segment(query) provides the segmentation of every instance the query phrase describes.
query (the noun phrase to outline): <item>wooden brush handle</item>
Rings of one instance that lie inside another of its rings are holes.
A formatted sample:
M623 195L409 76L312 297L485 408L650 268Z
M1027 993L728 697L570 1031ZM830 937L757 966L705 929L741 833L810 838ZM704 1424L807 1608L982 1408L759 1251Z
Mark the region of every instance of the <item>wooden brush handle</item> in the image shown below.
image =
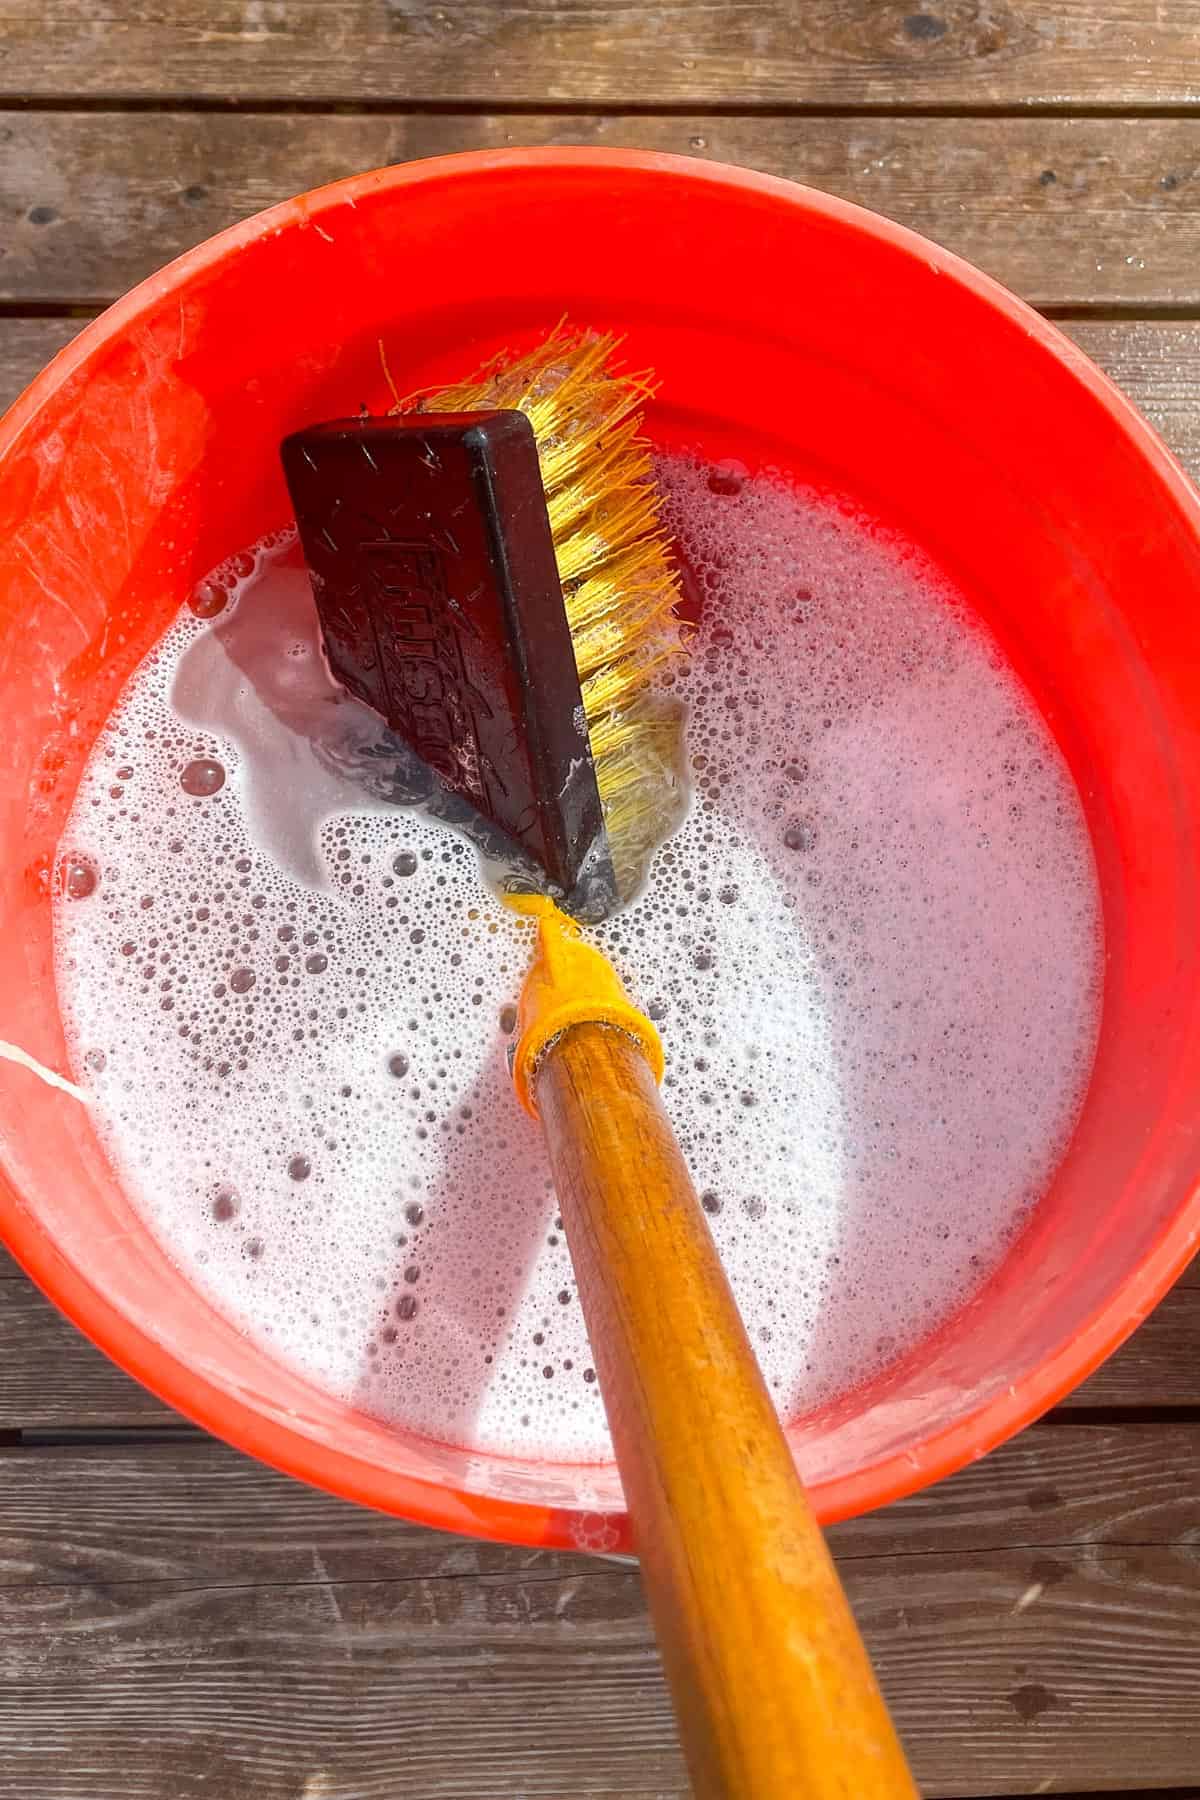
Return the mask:
M622 1032L590 1023L569 1028L546 1052L536 1074L536 1096L653 1617L695 1791L704 1800L896 1800L917 1794L839 1580L808 1503L650 1069L637 1045Z

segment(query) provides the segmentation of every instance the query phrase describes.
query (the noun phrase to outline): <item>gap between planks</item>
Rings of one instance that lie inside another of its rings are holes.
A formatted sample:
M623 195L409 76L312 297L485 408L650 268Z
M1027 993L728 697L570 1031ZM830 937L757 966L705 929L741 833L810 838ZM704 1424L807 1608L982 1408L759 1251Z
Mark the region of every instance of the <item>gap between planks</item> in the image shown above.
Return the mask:
M70 90L36 96L0 87L0 109L32 114L189 115L249 115L298 118L325 115L352 118L487 118L499 113L512 117L664 119L691 118L780 121L793 120L855 121L877 119L987 121L1057 119L1126 121L1195 120L1200 116L1200 97L1185 103L1137 104L1040 100L1002 104L914 102L901 97L876 103L762 102L685 97L675 101L619 99L613 101L528 99L496 92L483 98L437 99L402 93L377 98L340 96L334 92L298 98L246 95L91 95Z

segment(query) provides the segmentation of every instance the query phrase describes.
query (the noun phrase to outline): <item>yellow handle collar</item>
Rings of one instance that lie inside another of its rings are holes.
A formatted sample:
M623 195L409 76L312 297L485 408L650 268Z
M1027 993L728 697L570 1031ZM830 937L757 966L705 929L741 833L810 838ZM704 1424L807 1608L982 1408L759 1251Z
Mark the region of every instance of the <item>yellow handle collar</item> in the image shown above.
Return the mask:
M660 1037L651 1021L631 1004L613 967L600 951L582 941L578 926L543 895L508 895L505 902L514 910L538 918L538 949L520 995L517 1038L512 1073L519 1099L527 1112L537 1117L533 1088L538 1062L551 1042L574 1024L599 1023L623 1030L638 1043L659 1082L663 1078L664 1058Z

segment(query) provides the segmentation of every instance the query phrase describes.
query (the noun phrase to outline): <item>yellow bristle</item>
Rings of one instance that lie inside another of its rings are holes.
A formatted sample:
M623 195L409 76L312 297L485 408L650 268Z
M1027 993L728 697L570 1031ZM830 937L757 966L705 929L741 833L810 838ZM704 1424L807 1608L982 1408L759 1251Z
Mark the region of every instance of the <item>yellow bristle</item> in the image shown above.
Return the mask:
M403 402L395 410L468 411L517 408L533 425L609 844L620 894L627 898L641 882L649 856L679 820L684 804L682 708L667 695L673 660L683 651L678 582L661 525L649 446L641 437L641 408L655 391L649 374L621 371L612 361L620 340L611 335L591 335L559 327L535 348L516 358L497 357L473 378Z

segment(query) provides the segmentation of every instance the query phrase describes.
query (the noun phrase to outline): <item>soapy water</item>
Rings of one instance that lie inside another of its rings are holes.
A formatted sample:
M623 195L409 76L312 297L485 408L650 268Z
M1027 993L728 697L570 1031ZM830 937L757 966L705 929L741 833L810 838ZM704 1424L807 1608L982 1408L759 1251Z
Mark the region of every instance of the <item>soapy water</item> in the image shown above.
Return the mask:
M688 703L692 804L634 903L593 933L664 1037L666 1101L776 1403L789 1420L863 1380L933 1330L993 1269L1048 1183L1081 1106L1100 1009L1101 921L1091 846L1071 778L1034 706L948 584L920 553L845 507L770 477L673 458L660 468L667 515L703 604L700 630L674 691ZM313 603L292 541L282 533L216 571L132 680L94 751L63 841L57 927L59 993L78 1077L126 1190L186 1274L251 1335L325 1388L402 1427L485 1451L589 1462L612 1452L540 1132L516 1104L506 1063L531 927L502 907L478 848L428 809L448 810L380 721L333 685L319 652Z

